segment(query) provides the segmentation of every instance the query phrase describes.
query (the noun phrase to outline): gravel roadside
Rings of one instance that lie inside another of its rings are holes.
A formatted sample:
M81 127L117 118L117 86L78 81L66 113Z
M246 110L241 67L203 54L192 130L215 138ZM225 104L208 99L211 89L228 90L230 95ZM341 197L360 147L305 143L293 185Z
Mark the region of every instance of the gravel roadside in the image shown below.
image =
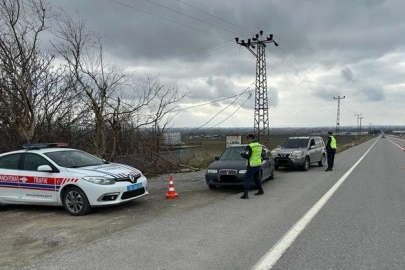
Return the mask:
M165 199L169 183L169 174L148 178L149 196L121 205L103 208L95 208L86 216L76 217L68 215L62 207L26 206L5 205L0 207L0 227L2 231L0 235L1 248L0 253L0 269L21 269L36 260L51 256L55 253L74 249L128 228L136 226L142 226L153 220L165 217L179 211L186 211L213 203L224 198L240 192L238 188L209 190L204 179L205 170L193 172L179 173L173 174L174 188L179 195L178 199Z

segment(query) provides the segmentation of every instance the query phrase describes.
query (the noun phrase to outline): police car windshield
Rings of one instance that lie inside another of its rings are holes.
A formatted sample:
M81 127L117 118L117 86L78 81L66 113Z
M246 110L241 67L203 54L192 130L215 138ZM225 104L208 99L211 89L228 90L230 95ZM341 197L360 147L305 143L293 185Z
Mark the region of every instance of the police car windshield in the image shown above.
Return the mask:
M285 140L284 140L281 145L281 148L307 148L308 146L308 138L289 138Z
M60 151L44 153L47 156L52 160L58 165L62 167L71 168L75 168L100 165L107 164L103 160L96 157L85 152L80 151L76 150L72 150L66 151Z
M228 160L245 160L241 157L240 153L244 151L245 149L245 147L228 147L223 153L220 158L221 161Z

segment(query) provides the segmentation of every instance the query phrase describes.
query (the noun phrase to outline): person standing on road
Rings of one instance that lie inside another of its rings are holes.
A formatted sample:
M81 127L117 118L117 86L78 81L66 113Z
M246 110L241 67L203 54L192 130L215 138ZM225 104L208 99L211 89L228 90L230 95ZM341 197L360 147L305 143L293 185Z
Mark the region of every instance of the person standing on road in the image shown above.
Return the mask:
M247 137L248 144L245 149L245 152L242 152L241 155L243 158L247 159L247 170L245 175L243 189L244 187L244 194L239 198L244 199L248 199L248 193L252 179L253 178L255 184L259 191L253 195L260 195L264 194L264 192L261 184L260 173L261 166L262 160L262 145L258 142L253 134L249 134Z
M327 162L328 166L326 170L324 171L332 171L333 169L334 163L334 159L336 152L337 147L337 143L335 137L334 137L332 132L328 132L328 137L326 145L327 155Z

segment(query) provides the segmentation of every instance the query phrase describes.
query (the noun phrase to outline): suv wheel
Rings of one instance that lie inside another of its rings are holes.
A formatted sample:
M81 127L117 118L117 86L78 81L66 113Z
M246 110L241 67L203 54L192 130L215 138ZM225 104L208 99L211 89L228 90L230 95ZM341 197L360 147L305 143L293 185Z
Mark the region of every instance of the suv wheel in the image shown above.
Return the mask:
M309 157L306 157L303 165L302 166L302 170L304 171L308 171L310 164L310 162Z
M318 163L318 164L320 167L324 167L326 159L325 153L324 155L323 153L321 159Z

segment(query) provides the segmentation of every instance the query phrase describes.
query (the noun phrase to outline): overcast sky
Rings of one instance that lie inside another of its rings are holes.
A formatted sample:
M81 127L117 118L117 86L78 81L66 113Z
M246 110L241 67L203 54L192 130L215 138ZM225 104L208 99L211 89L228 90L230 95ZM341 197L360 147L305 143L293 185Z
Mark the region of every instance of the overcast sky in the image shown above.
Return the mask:
M169 85L174 83L189 96L178 108L184 108L209 102L214 103L181 111L172 122L174 127L254 127L254 83L256 76L256 59L246 48L236 44L234 38L246 39L263 30L265 34L273 34L279 46L268 44L266 50L269 121L269 127L336 126L338 101L332 97L345 96L341 101L340 116L341 126L357 126L357 114L361 114L363 126L386 124L391 125L405 125L405 0L399 0L232 0L70 0L52 0L74 18L84 18L89 28L103 35L103 48L112 62L137 75L159 76L163 83ZM251 99L248 93L235 97L245 91L249 86L252 91Z

